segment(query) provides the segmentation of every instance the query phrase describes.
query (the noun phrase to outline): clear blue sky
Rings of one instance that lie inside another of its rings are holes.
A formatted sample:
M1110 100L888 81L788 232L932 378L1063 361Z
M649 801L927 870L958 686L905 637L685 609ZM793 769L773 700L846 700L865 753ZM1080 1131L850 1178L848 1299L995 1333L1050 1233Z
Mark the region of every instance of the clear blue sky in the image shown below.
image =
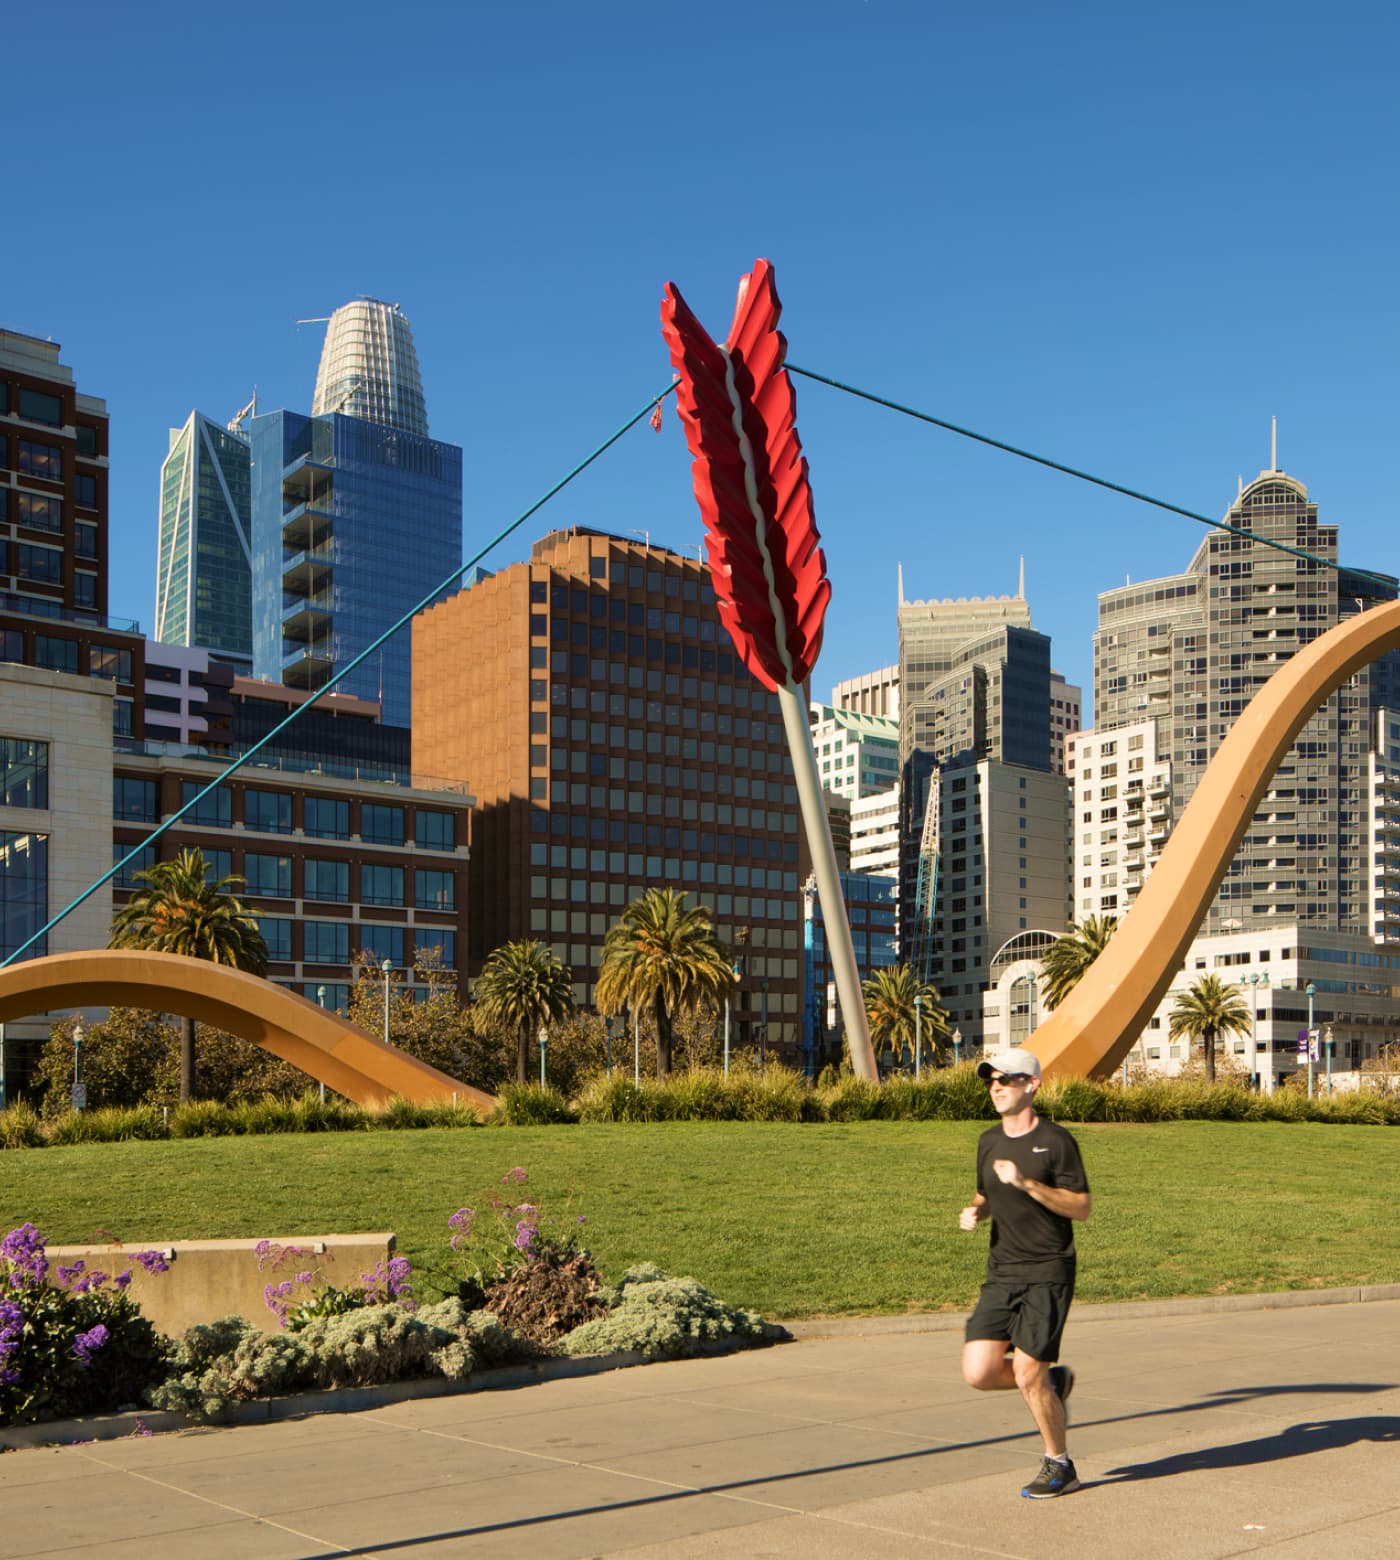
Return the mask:
M6 118L15 155L0 292L0 324L60 341L83 389L107 397L112 418L113 610L151 626L159 468L168 434L194 407L225 419L258 388L261 407L309 410L323 327L295 325L362 293L400 302L415 328L433 434L464 446L467 556L671 378L657 319L662 284L673 279L716 336L727 330L737 278L761 254L775 263L793 361L1216 516L1269 460L1269 417L1279 417L1279 465L1307 483L1352 564L1400 572L1390 463L1399 408L1396 10L1380 4L1007 2L992 6L894 0L400 4L99 5L83 1L6 18ZM799 416L835 593L814 690L893 660L896 563L912 598L1012 591L1022 556L1035 625L1053 636L1055 665L1089 689L1097 591L1185 567L1203 529L799 381ZM688 546L700 536L680 427L669 411L660 437L643 425L485 563L507 565L550 525L589 524Z

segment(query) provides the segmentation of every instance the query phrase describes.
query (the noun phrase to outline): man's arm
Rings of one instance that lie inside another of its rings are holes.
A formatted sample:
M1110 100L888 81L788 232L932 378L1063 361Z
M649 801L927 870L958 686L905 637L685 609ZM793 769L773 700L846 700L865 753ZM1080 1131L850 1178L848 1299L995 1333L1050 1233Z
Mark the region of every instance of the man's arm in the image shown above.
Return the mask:
M1053 1213L1077 1221L1088 1220L1092 1207L1091 1194L1047 1185L1024 1176L1012 1160L995 1160L993 1167L1000 1180L1022 1191Z
M987 1198L979 1191L975 1196L973 1202L960 1211L959 1224L960 1229L967 1231L974 1229L979 1222L990 1216L987 1206Z

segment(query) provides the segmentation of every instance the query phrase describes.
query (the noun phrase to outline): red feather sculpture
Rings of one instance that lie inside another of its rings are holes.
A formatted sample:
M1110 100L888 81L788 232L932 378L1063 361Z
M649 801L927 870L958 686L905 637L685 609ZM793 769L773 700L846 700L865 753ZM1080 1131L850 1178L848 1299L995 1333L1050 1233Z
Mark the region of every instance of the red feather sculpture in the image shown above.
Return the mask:
M666 286L662 309L663 334L679 377L678 404L693 462L694 486L706 527L707 551L720 614L746 666L769 688L800 687L811 674L820 648L825 610L831 594L814 519L808 470L795 427L795 396L785 364L786 340L776 327L781 313L770 264L761 258L741 283L733 323L723 349L709 337L672 283Z
M761 258L741 281L733 323L723 347L712 341L672 284L666 286L662 306L662 328L678 378L678 405L693 463L694 488L706 527L706 545L718 610L744 664L779 698L826 927L828 945L855 1072L873 1082L878 1079L851 937L802 691L816 664L830 591L814 519L808 471L795 428L795 395L785 366L786 340L776 327L781 313L770 264Z

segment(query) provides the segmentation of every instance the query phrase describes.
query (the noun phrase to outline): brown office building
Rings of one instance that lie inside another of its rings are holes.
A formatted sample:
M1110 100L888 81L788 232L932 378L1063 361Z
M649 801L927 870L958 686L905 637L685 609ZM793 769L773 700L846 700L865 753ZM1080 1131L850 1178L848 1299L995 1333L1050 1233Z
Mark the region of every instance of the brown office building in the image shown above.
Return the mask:
M734 1008L737 1045L756 1044L766 1004L769 1048L796 1051L800 1005L800 831L795 787L777 700L741 664L718 617L706 569L695 559L591 530L553 532L536 544L530 557L417 616L413 625L413 754L415 771L462 780L478 800L473 822L469 962L474 973L493 947L528 936L548 943L573 972L577 1001L590 1003L605 933L629 902L649 888L670 885L710 908L720 938L744 952L743 981Z

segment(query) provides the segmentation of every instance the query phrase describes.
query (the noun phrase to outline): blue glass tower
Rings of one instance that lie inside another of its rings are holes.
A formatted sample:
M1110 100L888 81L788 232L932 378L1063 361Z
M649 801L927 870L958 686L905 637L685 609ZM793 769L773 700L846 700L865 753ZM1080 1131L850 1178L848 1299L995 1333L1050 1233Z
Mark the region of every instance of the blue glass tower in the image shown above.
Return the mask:
M461 564L462 464L460 448L402 428L337 413L316 416L280 411L251 421L254 675L297 687L317 689ZM411 715L410 634L405 630L337 687L369 700L382 699L384 722L407 726Z

